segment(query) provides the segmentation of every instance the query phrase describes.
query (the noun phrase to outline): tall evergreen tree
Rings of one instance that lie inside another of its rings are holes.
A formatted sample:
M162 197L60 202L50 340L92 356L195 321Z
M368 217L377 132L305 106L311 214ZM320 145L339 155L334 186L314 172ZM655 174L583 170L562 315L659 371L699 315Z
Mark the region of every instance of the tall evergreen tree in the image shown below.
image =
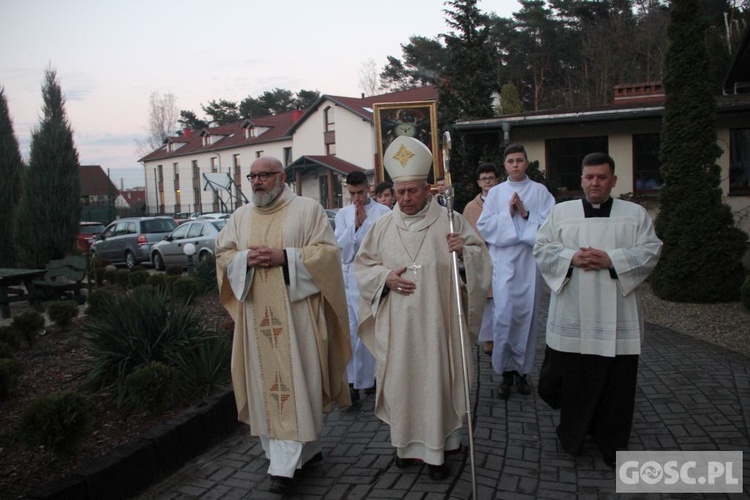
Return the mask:
M73 141L73 132L68 122L64 107L64 100L55 69L48 68L45 73L45 81L42 88L43 114L40 124L32 133L29 164L22 177L22 192L14 229L18 260L21 267L43 268L50 259L60 258L74 251L79 225L81 210L81 198L78 154Z
M487 24L487 17L477 8L477 0L451 0L445 3L451 7L446 12L448 26L453 30L444 36L449 57L449 61L439 85L439 121L444 129L461 120L488 118L493 116L492 95L498 88L493 70L494 62L489 41L489 30ZM456 194L456 208L460 210L471 197L474 191L473 174L483 155L487 153L486 137L478 140L474 137L466 136L458 137L454 135L454 140L451 164L451 175Z
M718 146L715 124L715 101L706 44L706 24L699 0L673 0L671 5L666 58L665 93L665 109L662 128L660 158L662 163L661 172L664 183L660 193L660 210L656 223L657 234L664 242L660 264L651 277L655 293L663 299L681 302L722 302L737 298L744 278L741 265L747 236L735 226L729 207L723 203L720 185L720 168L715 164L722 151Z
M14 239L7 236L12 235L14 216L21 192L20 185L23 165L18 143L14 131L5 94L4 88L0 87L0 179L0 206L4 207L4 213L0 220L0 235L4 235L0 240L0 267L16 267L16 256L14 246Z

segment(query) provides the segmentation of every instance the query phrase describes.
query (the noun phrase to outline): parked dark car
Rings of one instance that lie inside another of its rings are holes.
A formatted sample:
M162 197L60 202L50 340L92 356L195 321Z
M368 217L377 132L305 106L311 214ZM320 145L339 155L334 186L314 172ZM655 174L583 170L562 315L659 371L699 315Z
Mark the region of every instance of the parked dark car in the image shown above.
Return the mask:
M182 224L168 235L161 241L152 246L151 255L151 262L156 270L164 270L168 265L177 264L188 266L188 258L184 252L184 246L191 242L195 247L194 259L202 261L214 255L215 239L226 223L226 220L197 220L195 221L188 221Z
M80 223L79 234L77 238L77 245L80 250L85 252L89 250L95 237L105 230L105 226L101 222L83 221Z
M172 217L133 217L120 219L113 222L104 230L94 242L91 248L91 252L94 256L111 261L113 263L125 263L129 269L142 262L150 261L151 249L152 245L160 241L168 234L178 226Z

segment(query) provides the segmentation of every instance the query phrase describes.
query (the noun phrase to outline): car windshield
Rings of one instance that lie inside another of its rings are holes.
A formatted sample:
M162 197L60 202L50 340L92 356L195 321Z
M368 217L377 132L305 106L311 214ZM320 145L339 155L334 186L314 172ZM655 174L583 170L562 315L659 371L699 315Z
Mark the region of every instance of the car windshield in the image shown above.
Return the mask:
M142 233L167 233L172 231L177 226L176 222L172 219L156 219L152 220L142 221Z
M101 233L105 228L104 225L100 224L101 225L89 225L81 226L80 229L80 234L88 235L93 234Z

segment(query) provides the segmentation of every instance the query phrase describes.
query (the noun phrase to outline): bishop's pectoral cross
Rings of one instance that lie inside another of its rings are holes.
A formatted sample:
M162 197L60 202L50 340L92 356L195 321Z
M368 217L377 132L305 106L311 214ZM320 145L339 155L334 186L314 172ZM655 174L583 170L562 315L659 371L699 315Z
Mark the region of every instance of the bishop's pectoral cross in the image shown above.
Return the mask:
M410 269L411 269L414 275L414 281L416 284L417 280L417 270L421 269L422 266L421 265L417 265L415 261L414 263L409 266L406 266Z

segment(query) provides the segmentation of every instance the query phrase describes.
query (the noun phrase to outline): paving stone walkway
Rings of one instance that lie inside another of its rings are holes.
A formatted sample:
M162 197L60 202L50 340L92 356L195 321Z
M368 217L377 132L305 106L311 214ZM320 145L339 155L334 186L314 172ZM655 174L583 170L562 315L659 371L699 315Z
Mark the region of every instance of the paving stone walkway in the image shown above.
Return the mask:
M634 424L630 442L630 450L713 450L750 451L750 358L652 324L647 324L645 346L640 360ZM603 464L599 452L589 443L580 457L572 457L561 450L555 434L559 413L549 408L535 393L525 397L514 392L507 402L496 397L501 377L492 371L488 356L476 353L478 376L472 397L476 405L475 444L478 499L570 498L630 498L615 494L615 472ZM296 498L315 499L465 499L471 496L471 471L467 454L447 457L452 477L439 483L429 479L425 465L402 470L394 467L388 427L373 415L374 396L363 395L360 407L332 413L326 417L323 439L324 460L319 466L299 477ZM242 429L143 494L140 499L255 499L280 498L268 491L267 461L258 440ZM744 458L744 494L705 496L709 498L748 498L750 494L750 453ZM543 334L537 345L536 368L531 377L532 385L536 382L543 355ZM698 498L694 495L649 495L648 498Z

